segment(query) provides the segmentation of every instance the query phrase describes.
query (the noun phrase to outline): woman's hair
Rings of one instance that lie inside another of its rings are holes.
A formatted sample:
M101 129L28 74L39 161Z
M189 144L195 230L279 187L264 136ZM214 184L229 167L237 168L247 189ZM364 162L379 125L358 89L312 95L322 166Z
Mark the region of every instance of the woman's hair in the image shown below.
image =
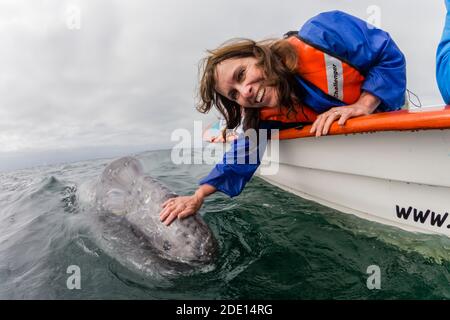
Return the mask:
M215 90L216 84L216 68L219 63L227 59L253 57L257 58L257 66L262 68L265 78L264 85L275 87L278 93L278 100L279 106L295 112L294 107L299 101L298 97L297 86L292 84L296 81L294 77L297 67L297 55L294 48L286 41L282 40L265 40L260 42L256 42L248 39L233 39L224 43L218 48L214 50L208 50L209 55L203 59L200 65L199 74L201 75L199 93L199 103L196 109L200 112L207 114L214 104L218 110L226 120L227 125L226 129L233 129L239 126L242 120L241 106L237 103L220 94ZM243 129L246 130L251 128L257 129L259 125L259 109L255 108L244 108L244 118Z

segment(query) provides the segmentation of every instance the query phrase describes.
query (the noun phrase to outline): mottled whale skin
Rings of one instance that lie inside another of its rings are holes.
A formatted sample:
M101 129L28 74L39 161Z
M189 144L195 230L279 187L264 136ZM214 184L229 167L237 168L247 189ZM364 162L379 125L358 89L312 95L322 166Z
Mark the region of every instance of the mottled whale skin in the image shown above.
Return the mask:
M104 233L117 244L126 244L128 249L121 250L121 255L127 255L128 250L133 250L138 245L157 254L159 258L172 262L191 265L203 265L211 263L216 255L217 243L212 232L201 216L197 214L184 219L177 219L168 227L161 223L159 216L162 203L168 199L177 196L157 180L145 174L141 163L133 157L125 157L114 161L107 166L99 178L94 180L84 192L89 201L93 201L103 223ZM133 238L138 239L138 242L129 240ZM146 251L139 250L141 254ZM145 257L141 257L144 262Z

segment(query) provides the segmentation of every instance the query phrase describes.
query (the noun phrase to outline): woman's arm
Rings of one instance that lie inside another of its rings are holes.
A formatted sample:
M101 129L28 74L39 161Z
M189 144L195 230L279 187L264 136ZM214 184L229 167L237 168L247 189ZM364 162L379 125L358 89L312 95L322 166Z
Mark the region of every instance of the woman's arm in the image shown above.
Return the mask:
M299 36L306 40L338 57L347 61L360 70L365 78L361 89L381 99L379 111L390 111L399 109L405 103L406 81L406 61L403 54L389 34L383 30L379 29L356 17L340 11L332 11L319 14L306 22L299 32Z
M258 143L255 146L255 141L250 138L243 135L232 143L232 147L224 156L222 162L218 163L207 176L200 181L200 186L194 194L190 196L181 196L170 199L163 204L163 209L160 214L160 220L169 226L176 218L184 218L194 214L200 209L205 198L214 192L219 191L231 197L235 197L241 193L247 183L252 177L260 164L260 160L265 150L267 143L267 139L258 139Z
M260 165L260 161L266 148L267 142L265 139L260 139L257 143L252 138L242 135L231 143L231 149L225 153L221 162L217 163L207 176L200 180L199 185L207 184L217 188L215 189L231 197L238 196L242 191L247 183L252 177Z
M160 214L160 219L167 227L177 218L182 219L195 214L201 207L206 197L214 193L217 189L213 186L206 184L202 184L196 191L193 195L189 196L181 196L172 198L166 201L162 205L163 209Z
M371 25L360 19L340 11L333 11L320 14L310 19L299 31L299 35L303 38L344 60L350 63L361 71L365 78L361 88L362 92L358 101L350 105L339 107L334 107L322 113L316 120L310 131L318 136L327 134L333 121L339 119L339 125L344 125L347 119L370 114L378 108L378 111L390 111L399 109L404 103L406 87L406 62L403 54L388 33Z

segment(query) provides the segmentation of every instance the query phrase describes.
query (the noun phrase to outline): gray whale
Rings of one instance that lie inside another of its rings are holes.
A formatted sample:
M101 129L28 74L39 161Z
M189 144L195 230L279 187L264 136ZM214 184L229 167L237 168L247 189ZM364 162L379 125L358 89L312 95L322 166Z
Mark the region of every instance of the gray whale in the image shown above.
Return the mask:
M168 227L161 223L158 215L162 209L161 204L168 199L178 196L161 183L149 175L145 175L141 163L133 157L125 157L114 161L106 167L100 177L84 185L79 191L83 200L94 204L100 227L101 238L107 243L109 253L116 253L116 256L126 262L130 262L141 269L151 265L153 267L168 263L194 266L211 264L217 252L217 242L212 232L201 216L197 214L184 219L177 219Z

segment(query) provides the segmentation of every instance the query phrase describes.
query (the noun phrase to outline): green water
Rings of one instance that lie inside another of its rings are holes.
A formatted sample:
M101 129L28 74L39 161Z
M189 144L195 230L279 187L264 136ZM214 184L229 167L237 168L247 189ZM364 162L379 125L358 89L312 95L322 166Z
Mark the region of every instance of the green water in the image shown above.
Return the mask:
M257 178L253 179L241 195L232 200L218 193L208 198L201 212L217 239L220 247L220 254L212 266L194 273L169 278L145 275L124 266L99 246L92 235L84 212L77 208L73 190L85 180L97 176L111 159L103 159L70 164L37 168L0 174L0 284L0 299L225 299L450 299L450 239L442 237L415 234L359 219L287 193ZM144 164L147 172L162 181L179 194L188 194L194 191L198 180L209 172L211 165L174 165L170 160L170 151L154 151L138 155ZM68 290L66 283L70 275L66 272L69 265L78 265L81 271L81 290ZM367 286L367 268L373 264L380 268L380 289L369 290Z

